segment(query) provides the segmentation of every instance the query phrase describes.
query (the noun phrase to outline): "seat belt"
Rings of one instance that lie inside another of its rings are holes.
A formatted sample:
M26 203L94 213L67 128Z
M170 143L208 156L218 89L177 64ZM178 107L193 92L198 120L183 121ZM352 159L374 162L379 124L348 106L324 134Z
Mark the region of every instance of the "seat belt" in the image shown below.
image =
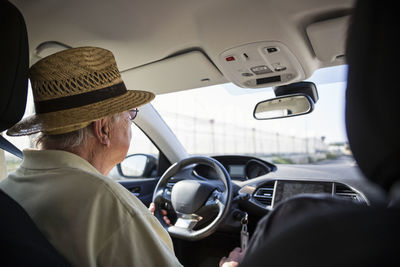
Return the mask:
M21 150L20 150L15 146L7 140L1 135L0 136L0 148L22 159L23 158L23 154Z

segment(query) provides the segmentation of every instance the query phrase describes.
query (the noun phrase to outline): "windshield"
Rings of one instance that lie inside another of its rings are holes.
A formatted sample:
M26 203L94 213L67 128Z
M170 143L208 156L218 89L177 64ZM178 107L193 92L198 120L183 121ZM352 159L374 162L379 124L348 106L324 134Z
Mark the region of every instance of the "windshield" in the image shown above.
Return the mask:
M316 84L319 96L313 112L303 116L281 119L259 121L253 118L253 111L256 104L263 100L275 97L272 88L258 89L246 89L240 88L231 83L166 94L158 95L152 103L183 145L190 155L230 155L234 154L253 155L277 163L314 163L327 158L334 159L344 154L349 155L344 123L344 108L347 66L341 66L317 70L308 80ZM157 154L157 149L137 127L133 127L133 136L131 148L128 154L139 153ZM21 149L32 147L34 136L10 137L4 136ZM22 160L6 152L7 171L12 172ZM25 117L33 113L33 101L30 89L28 95L27 107Z
M152 103L191 155L214 155L241 154L268 157L277 161L283 160L287 163L312 163L319 160L344 154L349 154L344 123L344 113L346 66L319 69L309 80L316 84L319 96L313 112L307 115L281 119L259 121L253 118L253 111L256 104L263 100L275 97L272 88L258 89L246 89L240 88L231 83L160 95ZM297 161L296 158L305 158Z

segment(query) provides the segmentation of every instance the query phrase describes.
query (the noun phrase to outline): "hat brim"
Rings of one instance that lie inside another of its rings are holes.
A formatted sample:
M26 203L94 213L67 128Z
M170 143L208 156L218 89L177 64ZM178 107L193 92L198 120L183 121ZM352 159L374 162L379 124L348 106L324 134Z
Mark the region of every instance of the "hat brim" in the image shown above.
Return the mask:
M21 136L28 135L40 132L44 132L50 134L60 134L70 132L87 126L93 121L112 115L142 106L154 99L155 95L150 92L138 90L129 90L122 95L96 103L75 108L53 112L33 115L25 118L16 124L7 131L7 135L14 136Z

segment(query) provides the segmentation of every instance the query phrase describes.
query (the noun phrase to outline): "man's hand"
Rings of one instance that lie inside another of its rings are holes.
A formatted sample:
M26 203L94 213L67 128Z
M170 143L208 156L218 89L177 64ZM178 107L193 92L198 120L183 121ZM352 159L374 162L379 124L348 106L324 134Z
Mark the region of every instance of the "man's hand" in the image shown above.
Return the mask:
M244 255L244 251L242 252L241 248L237 247L235 249L231 251L228 257L224 257L220 260L219 265L221 267L237 267L242 259Z
M163 214L163 219L165 223L169 226L171 225L171 223L168 217L166 216L168 215L167 211L162 209L161 212L162 216ZM148 210L149 208L150 213L154 215L155 209L155 204L152 202L149 207Z

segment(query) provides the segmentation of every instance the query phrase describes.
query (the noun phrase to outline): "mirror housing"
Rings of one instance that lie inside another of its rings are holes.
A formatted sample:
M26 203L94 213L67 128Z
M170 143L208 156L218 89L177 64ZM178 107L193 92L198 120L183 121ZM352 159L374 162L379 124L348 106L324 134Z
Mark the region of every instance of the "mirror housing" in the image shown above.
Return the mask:
M316 104L319 98L318 93L316 86L313 82L306 81L302 81L302 82L293 83L291 84L274 87L274 92L276 96L276 97L297 94L304 94L309 96L312 100L314 104Z
M275 119L295 116L307 114L313 111L314 107L314 101L308 95L300 93L301 94L288 95L266 100L259 102L255 107L253 115L255 119L260 120Z
M119 175L125 178L135 178L148 177L152 177L156 176L157 166L157 160L155 156L148 154L131 154L126 157L121 163L117 164L117 168Z

